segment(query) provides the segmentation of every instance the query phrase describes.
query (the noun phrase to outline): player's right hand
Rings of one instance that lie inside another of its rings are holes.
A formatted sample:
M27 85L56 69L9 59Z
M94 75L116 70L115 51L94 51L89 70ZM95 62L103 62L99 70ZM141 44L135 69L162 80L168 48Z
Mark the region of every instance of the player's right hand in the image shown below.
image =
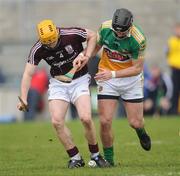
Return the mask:
M111 71L103 68L99 68L99 72L97 73L96 74L94 78L96 81L106 81L112 78L112 74Z
M18 110L23 111L23 112L28 111L28 105L26 101L22 102L20 101L17 105Z

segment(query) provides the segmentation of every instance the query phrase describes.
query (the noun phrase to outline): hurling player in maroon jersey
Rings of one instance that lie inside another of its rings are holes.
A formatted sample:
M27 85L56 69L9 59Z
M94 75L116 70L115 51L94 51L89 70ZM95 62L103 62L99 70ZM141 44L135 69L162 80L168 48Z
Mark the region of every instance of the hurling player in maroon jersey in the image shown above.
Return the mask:
M69 168L83 167L85 164L77 147L74 143L69 129L65 126L65 118L70 102L74 104L77 110L80 119L84 127L84 131L88 144L89 150L91 154L91 160L95 160L97 167L105 167L109 166L100 154L97 142L95 128L91 114L91 106L89 86L91 77L88 73L87 65L86 64L91 56L96 44L96 34L92 31L88 29L84 29L75 27L71 28L62 28L56 27L54 23L50 20L42 20L37 26L39 40L33 46L30 51L25 68L21 84L21 98L27 106L28 105L27 96L32 76L38 64L43 60L50 66L50 73L52 78L50 80L48 92L49 107L52 123L57 133L58 137L70 158L68 165ZM73 68L73 60L77 65L81 66L74 75L68 72ZM72 78L71 83L61 78L64 75ZM22 104L20 101L17 106L19 110L23 110ZM84 50L82 43L86 41L86 46Z

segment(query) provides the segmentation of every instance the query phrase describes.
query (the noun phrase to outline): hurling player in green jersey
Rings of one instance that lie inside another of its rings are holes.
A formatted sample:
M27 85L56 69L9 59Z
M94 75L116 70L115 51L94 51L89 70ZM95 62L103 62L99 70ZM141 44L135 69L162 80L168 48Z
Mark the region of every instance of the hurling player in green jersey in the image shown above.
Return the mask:
M95 77L98 85L98 105L100 120L100 134L104 152L105 159L113 166L114 165L114 161L113 157L114 153L113 148L113 139L114 139L112 126L112 122L115 110L118 103L119 98L123 99L123 103L126 111L127 117L129 124L136 132L141 144L142 148L148 152L151 148L151 140L146 131L144 127L143 108L143 73L144 53L146 46L146 40L144 35L140 28L133 23L133 15L129 10L125 9L117 9L114 14L112 20L104 22L101 26L98 33L97 41L97 45L95 50L95 54L102 48L103 48L101 57L98 68L98 72Z

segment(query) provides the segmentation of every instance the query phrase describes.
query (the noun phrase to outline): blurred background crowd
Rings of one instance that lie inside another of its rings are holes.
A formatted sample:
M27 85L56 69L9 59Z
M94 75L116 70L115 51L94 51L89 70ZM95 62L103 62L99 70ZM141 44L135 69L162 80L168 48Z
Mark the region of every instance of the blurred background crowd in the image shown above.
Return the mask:
M1 25L0 30L0 122L18 121L39 119L44 120L49 119L47 103L47 92L49 76L49 68L43 62L33 77L31 88L29 92L28 99L30 107L30 112L24 114L16 109L16 105L18 100L17 97L20 92L20 82L29 51L31 47L37 39L36 30L36 24L43 19L51 19L60 27L66 27L77 26L90 29L97 31L101 23L106 20L111 19L112 15L116 8L127 8L133 11L135 22L142 27L147 38L147 46L144 70L144 94L145 98L144 105L144 114L150 117L158 117L162 115L176 115L180 114L180 0L116 0L111 1L107 0L0 0L0 21ZM91 84L93 113L95 116L97 111L96 92L96 84L93 79ZM89 64L89 71L93 77L97 70L97 66L99 57L98 55L94 58L92 58ZM74 119L77 115L73 106L71 106L67 115L67 119ZM125 117L125 112L121 104L117 110L117 117Z

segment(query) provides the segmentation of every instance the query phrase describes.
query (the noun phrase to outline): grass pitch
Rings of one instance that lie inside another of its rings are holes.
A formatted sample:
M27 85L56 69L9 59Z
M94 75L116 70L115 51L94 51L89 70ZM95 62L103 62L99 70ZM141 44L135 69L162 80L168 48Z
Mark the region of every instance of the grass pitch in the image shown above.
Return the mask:
M88 168L87 164L90 154L89 155L87 144L83 135L83 128L79 120L66 123L71 129L75 141L86 163L86 167L78 169L71 170L67 168L68 157L62 146L59 142L57 138L54 130L50 123L46 122L4 124L0 124L0 176L180 176L180 117L164 118L156 119L146 118L146 128L152 139L152 150L148 152L145 151L141 148L137 137L135 131L128 126L127 119L120 119L114 120L113 125L115 140L114 146L115 150L115 157L116 167L103 169L97 168ZM95 120L97 130L98 132L98 121ZM102 153L102 147L99 139L100 148Z

